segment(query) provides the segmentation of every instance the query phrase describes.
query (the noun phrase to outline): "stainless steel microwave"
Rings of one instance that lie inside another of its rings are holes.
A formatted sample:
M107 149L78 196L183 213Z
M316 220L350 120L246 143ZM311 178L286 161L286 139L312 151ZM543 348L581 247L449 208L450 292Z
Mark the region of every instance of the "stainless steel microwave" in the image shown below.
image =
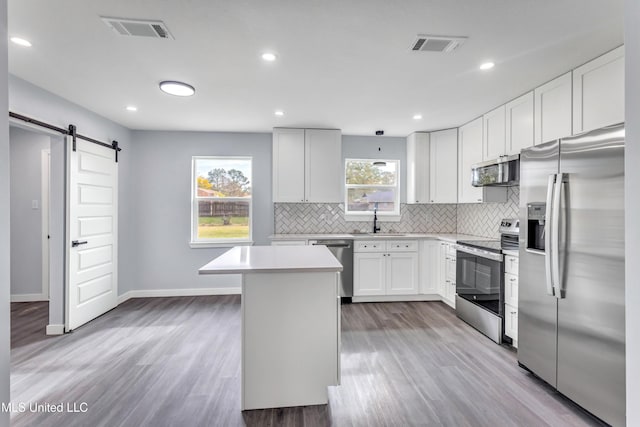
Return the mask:
M509 156L502 156L497 159L476 164L472 166L472 185L476 187L489 186L514 186L519 185L519 154Z

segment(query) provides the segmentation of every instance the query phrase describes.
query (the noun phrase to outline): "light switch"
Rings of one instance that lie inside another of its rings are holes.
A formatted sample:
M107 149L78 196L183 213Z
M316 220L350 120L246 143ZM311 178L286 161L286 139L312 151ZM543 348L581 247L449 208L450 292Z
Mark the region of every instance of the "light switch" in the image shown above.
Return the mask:
M32 209L36 210L39 209L39 201L37 200L32 200Z

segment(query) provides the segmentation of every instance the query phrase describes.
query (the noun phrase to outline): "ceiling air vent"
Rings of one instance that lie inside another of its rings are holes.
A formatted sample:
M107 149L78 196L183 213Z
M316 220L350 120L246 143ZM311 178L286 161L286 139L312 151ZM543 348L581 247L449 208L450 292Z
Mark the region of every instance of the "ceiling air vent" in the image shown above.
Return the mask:
M456 37L448 36L418 35L411 48L412 51L433 52L449 53L453 51L466 41L467 37L455 36Z
M162 21L125 19L121 18L105 17L101 17L104 23L116 33L123 36L128 36L147 37L169 39L174 39L167 27Z

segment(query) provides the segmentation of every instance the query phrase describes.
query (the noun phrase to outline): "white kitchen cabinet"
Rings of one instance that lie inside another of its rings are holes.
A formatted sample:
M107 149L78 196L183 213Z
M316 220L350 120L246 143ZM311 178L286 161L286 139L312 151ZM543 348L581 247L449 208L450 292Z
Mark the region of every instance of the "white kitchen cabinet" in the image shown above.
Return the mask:
M505 255L504 260L504 268L505 272L504 276L505 296L504 316L505 320L505 335L513 339L512 345L517 348L518 332L518 279L519 259L517 256Z
M354 248L354 296L405 295L415 295L419 293L419 267L418 244L416 240L400 241L375 241L358 241Z
M305 134L305 201L316 203L342 202L342 184L343 168L340 130L320 129L306 129Z
M371 295L386 295L386 257L384 253L363 252L365 253L354 253L354 296Z
M576 134L625 121L624 112L625 95L624 90L624 45L581 66L573 71L573 133Z
M429 168L430 164L430 137L429 133L419 132L410 134L407 138L407 204L425 203L429 200L430 178Z
M506 151L506 136L505 113L505 105L503 105L483 115L483 146L482 161L495 160L500 156L504 155Z
M318 202L329 202L338 203L342 201L342 171L341 134L340 130L325 129L300 129L274 128L273 133L273 201L285 203Z
M534 145L534 93L532 91L507 103L505 107L506 131L506 155L519 154L522 149L530 147Z
M534 90L534 141L536 145L572 135L572 73L569 72L539 87Z
M458 129L449 129L430 133L429 178L429 203L458 203L457 193L458 173Z
M453 243L445 242L439 242L439 279L438 288L442 301L451 307L455 309L456 281L456 257L455 246Z
M418 293L418 277L419 271L418 256L417 252L394 252L385 254L386 258L387 279L386 288L386 293L390 295L409 295Z
M287 129L279 128L273 130L273 201L286 203L299 202L304 202L305 196L305 129Z
M436 240L424 240L420 242L420 248L419 252L420 256L419 267L419 279L420 281L419 290L421 294L432 295L439 294L439 255L440 241Z
M506 202L507 194L506 187L473 187L471 183L472 181L472 166L483 161L483 118L481 117L459 128L458 149L458 203Z

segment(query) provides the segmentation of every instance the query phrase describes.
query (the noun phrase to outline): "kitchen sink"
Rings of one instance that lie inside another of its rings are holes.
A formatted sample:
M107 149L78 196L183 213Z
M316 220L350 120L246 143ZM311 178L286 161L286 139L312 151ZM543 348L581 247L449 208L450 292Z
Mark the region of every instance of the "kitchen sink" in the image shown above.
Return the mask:
M378 232L376 233L367 233L368 235L373 236L379 236L383 237L388 236L398 236L396 237L406 236L406 233L395 233L389 232L391 233L382 232Z

